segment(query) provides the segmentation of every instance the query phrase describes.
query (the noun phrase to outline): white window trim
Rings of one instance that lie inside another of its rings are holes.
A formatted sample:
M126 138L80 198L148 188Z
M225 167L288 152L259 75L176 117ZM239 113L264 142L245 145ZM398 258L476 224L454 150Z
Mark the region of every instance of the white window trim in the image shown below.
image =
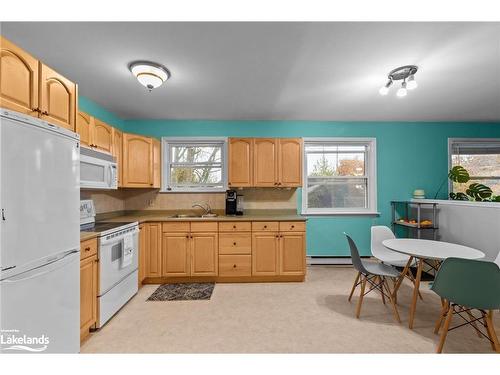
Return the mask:
M161 164L162 172L162 184L160 192L165 193L183 193L216 192L225 192L227 189L227 170L228 162L227 158L228 154L227 137L162 137L162 166ZM171 187L168 185L170 178L170 156L169 147L173 144L185 144L187 143L199 144L218 143L223 143L222 150L222 180L223 186L220 188L201 187L197 188L187 188Z
M455 143L492 143L500 143L500 138L448 138L448 172L452 167L452 145ZM453 186L452 181L448 178L448 197L452 190Z
M352 137L315 137L313 138L303 138L304 145L303 150L303 180L304 184L302 190L302 209L301 214L310 216L315 215L331 216L334 215L377 215L381 214L377 210L377 163L376 138ZM348 144L367 144L368 148L366 155L367 159L366 164L368 172L367 174L368 182L368 207L364 209L356 208L330 208L312 209L307 207L307 170L306 143L311 143L314 142L320 143L329 142Z

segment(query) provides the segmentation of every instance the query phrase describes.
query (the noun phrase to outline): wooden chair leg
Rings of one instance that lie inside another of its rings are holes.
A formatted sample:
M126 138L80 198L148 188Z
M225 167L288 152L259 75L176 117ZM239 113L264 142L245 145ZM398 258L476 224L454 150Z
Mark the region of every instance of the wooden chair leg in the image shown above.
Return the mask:
M405 276L408 272L409 268L411 265L413 261L413 257L410 257L398 280L394 288L393 295L394 296L398 295L397 294L397 292Z
M359 280L361 274L362 273L358 272L356 277L352 288L350 294L348 298L349 303L350 302L352 298L352 296L355 290Z
M365 275L361 275L361 282L360 295L357 306L356 313L356 318L359 318L363 299L366 285L366 277Z
M494 328L493 317L493 311L491 309L485 316L487 333L491 341L493 351L494 350L498 353L500 353L500 344Z
M386 304L385 299L383 288L383 284L384 282L382 277L381 276L377 276L376 281L379 285L381 296L382 301L384 305Z
M448 301L447 306L448 304L448 310L441 335L439 344L437 349L437 353L442 353L442 351L446 338L450 324L452 319L453 312L453 308Z
M436 322L434 332L434 334L438 334L444 319L446 317L448 309L448 303L442 298L441 297L441 302L442 306L440 314L440 316Z
M389 288L388 282L387 281L385 277L383 277L382 280L383 284L381 285L385 286L388 294L389 300L392 306L394 315L398 323L401 323L401 320L398 312L397 307L393 298L393 296Z

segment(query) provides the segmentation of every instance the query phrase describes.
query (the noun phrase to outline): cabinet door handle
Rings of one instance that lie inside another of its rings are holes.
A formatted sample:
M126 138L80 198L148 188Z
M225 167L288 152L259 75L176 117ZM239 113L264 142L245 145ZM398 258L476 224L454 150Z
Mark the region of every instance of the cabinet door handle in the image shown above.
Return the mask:
M48 115L48 111L44 111L40 113L43 115Z
M279 238L278 234L277 236L276 234L275 238Z
M233 225L233 229L236 229L236 225Z
M87 252L88 251L90 251L90 247L87 247L83 250Z
M264 229L268 228L267 227L267 225L264 225Z
M34 112L40 113L41 112L39 108L32 108L31 111Z
M235 247L237 243L235 242L233 242L233 244Z
M234 263L233 268L236 268L238 266L235 264Z
M292 230L294 227L294 225L291 225Z
M189 235L186 235L186 238L189 239Z

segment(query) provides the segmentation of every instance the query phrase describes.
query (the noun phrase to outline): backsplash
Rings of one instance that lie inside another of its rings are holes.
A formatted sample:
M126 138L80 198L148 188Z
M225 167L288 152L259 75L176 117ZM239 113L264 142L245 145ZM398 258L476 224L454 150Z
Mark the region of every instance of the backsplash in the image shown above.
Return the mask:
M109 191L87 190L80 190L80 199L92 199L94 202L96 213L97 214L116 211L121 211L125 210L125 201L123 198L123 192L120 190Z
M215 210L224 210L225 206L225 193L159 193L158 190L142 189L122 189L115 191L81 191L81 199L93 199L96 207L96 214L115 211L132 210L191 210L193 203L208 203ZM245 196L245 209L297 209L297 189L248 188L240 190L237 192Z

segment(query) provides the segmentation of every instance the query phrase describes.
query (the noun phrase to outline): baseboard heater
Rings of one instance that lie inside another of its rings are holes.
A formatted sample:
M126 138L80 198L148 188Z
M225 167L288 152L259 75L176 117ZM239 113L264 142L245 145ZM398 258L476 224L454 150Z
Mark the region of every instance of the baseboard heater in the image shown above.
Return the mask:
M352 261L351 257L327 256L307 256L307 265L352 265ZM368 256L364 257L362 255L362 258L369 258Z

